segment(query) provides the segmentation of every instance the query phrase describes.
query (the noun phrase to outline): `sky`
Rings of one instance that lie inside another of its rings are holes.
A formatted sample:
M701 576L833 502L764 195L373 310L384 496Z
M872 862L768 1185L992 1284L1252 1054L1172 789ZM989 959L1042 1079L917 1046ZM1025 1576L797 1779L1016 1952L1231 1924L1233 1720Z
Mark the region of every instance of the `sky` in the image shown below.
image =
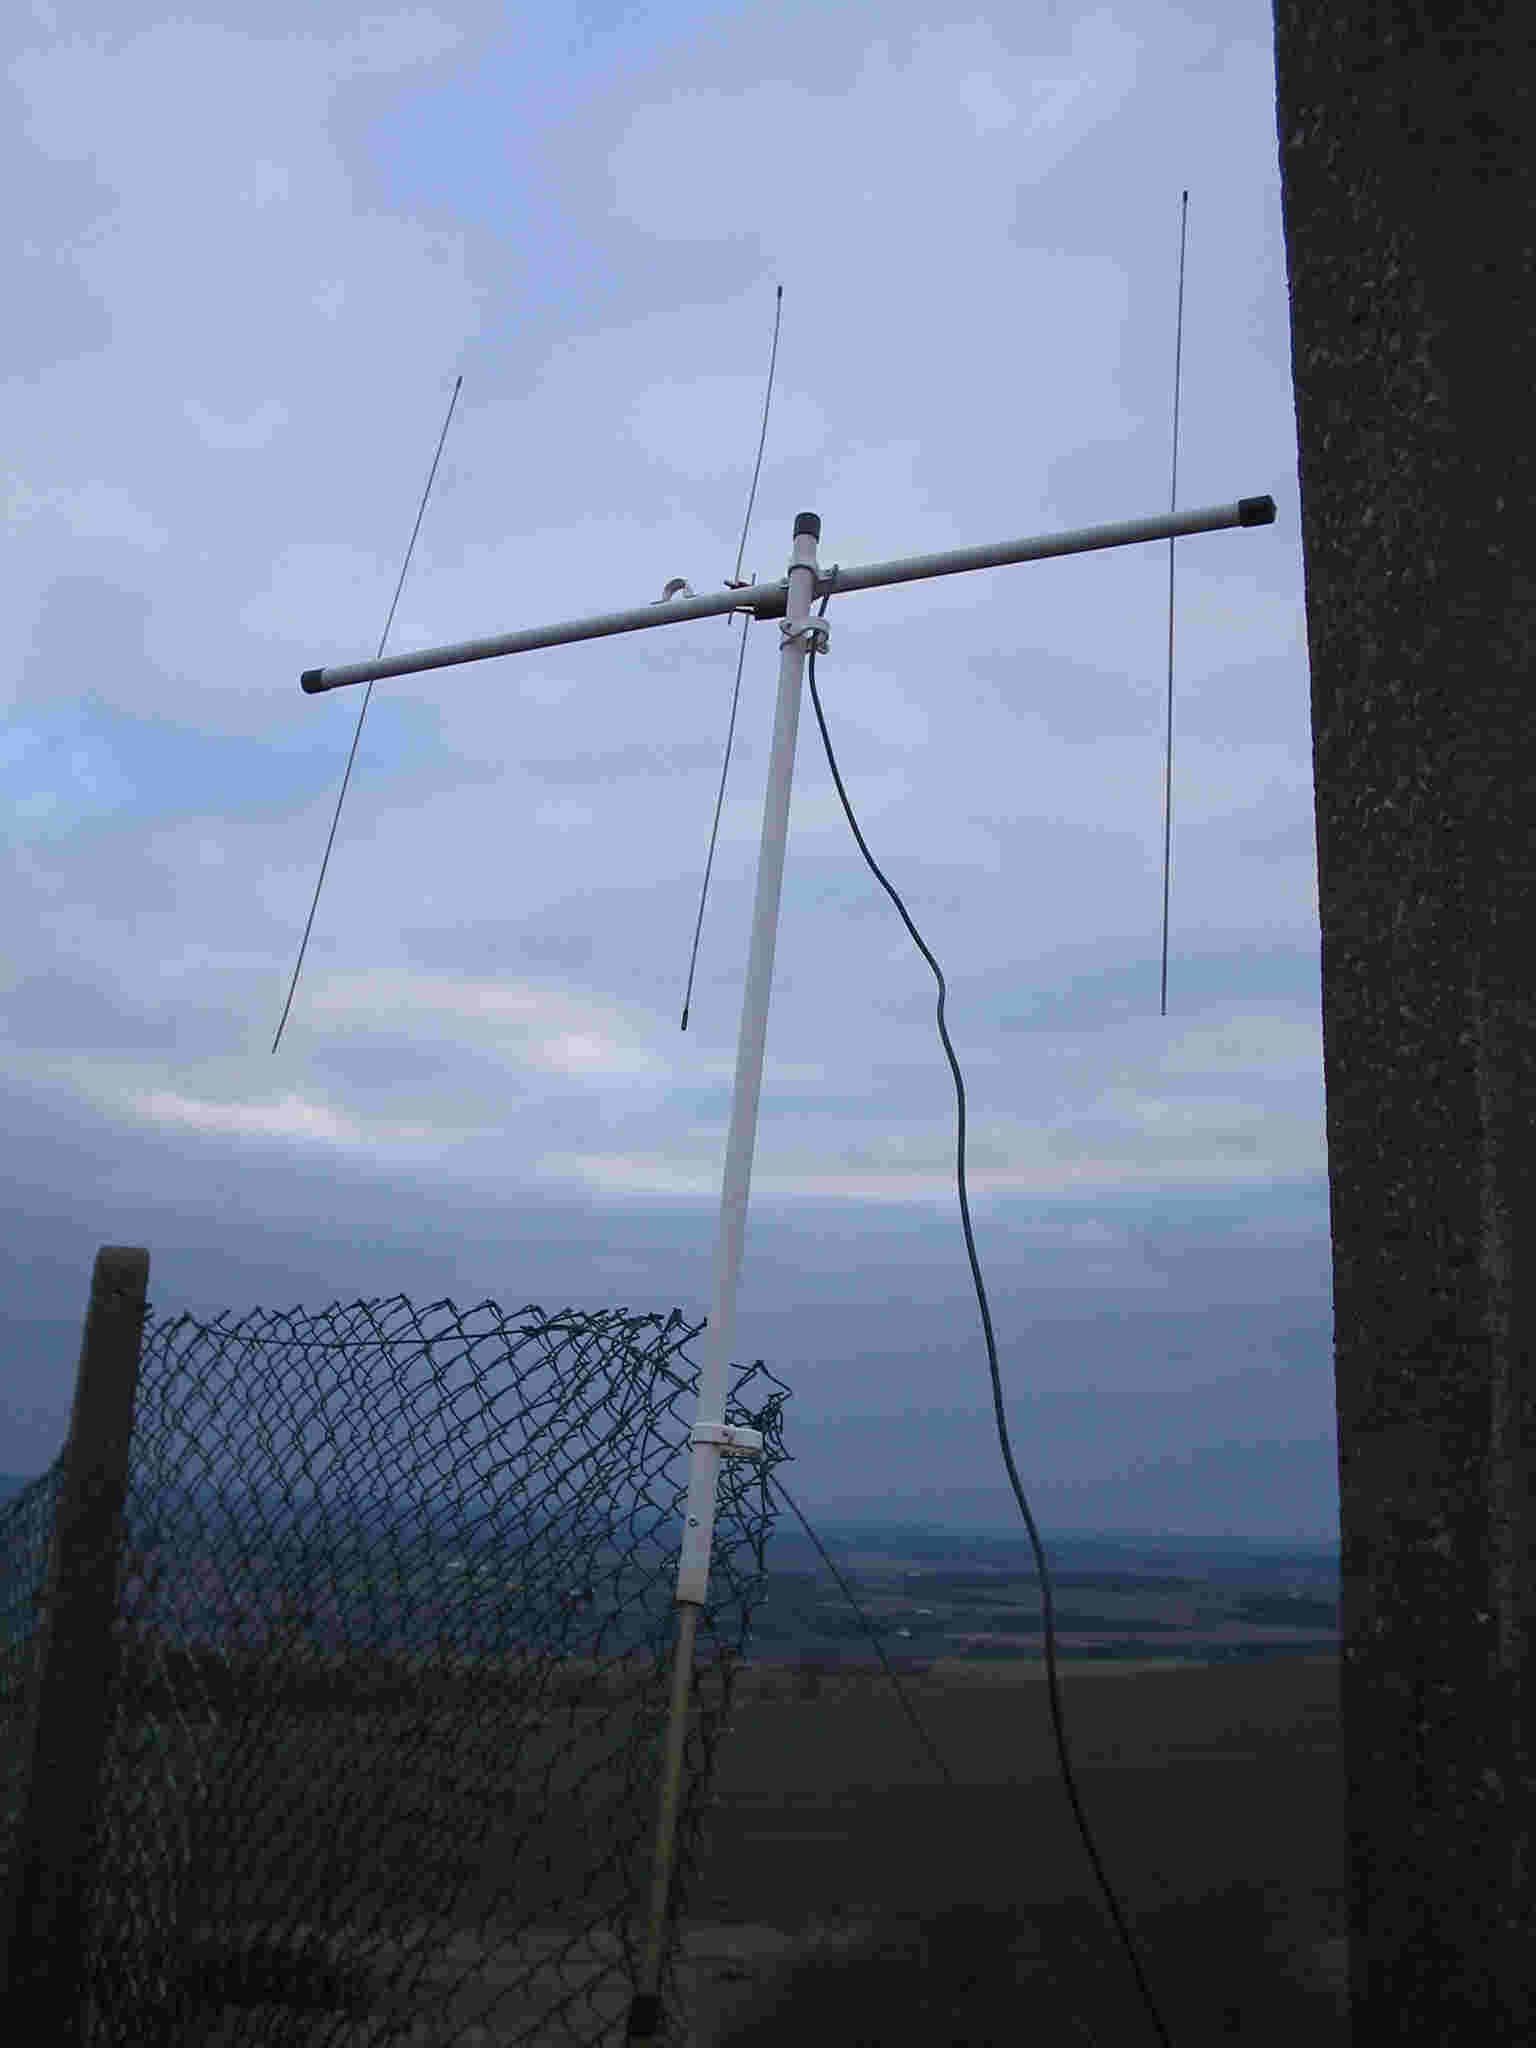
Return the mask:
M1268 0L1109 7L442 6L363 13L325 1L183 12L28 1L7 15L0 159L13 208L4 368L8 593L0 618L5 902L0 1473L43 1473L65 1440L94 1252L105 1243L149 1248L151 1321L388 1300L707 1318L779 662L776 627L751 625L686 1033L678 1029L731 719L742 624L718 618L393 679L373 686L291 1014L272 1052L365 695L303 695L301 670L375 655L456 377L463 381L387 647L395 653L646 603L676 574L702 594L736 573L783 285L767 438L740 573L781 579L797 513L818 512L826 567L1166 513L1169 505L1182 191L1188 190L1176 490L1181 508L1272 494L1276 523L1176 542L1168 1016L1159 1015L1170 547L1154 543L834 597L816 683L858 826L946 977L945 1017L966 1084L966 1183L1015 1460L1042 1537L1103 1529L1335 1544L1338 1501L1310 710L1289 331ZM783 1482L809 1515L1016 1525L956 1188L957 1096L936 1028L936 982L850 832L805 691L733 1355L786 1383Z

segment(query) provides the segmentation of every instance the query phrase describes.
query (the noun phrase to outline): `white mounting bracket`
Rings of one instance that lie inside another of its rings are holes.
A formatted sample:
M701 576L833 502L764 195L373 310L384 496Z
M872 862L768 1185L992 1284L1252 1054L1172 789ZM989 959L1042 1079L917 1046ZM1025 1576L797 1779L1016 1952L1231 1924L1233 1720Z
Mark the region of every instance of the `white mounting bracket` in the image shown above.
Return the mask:
M690 1444L696 1446L701 1444L717 1446L723 1455L753 1457L761 1454L763 1447L762 1433L749 1427L719 1423L697 1423L691 1431Z
M786 617L779 621L781 645L788 645L796 641L803 641L808 651L823 653L827 651L829 636L828 622L822 617L808 617L795 623Z

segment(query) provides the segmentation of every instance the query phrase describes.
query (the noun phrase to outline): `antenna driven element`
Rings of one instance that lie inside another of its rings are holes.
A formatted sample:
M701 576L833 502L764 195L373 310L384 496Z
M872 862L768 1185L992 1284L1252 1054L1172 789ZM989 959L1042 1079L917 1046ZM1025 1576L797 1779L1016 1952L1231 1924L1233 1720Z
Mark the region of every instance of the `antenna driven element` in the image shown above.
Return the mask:
M744 662L749 616L743 619L730 721L722 765L722 774L710 839L687 980L680 1029L686 1033L690 1014L691 996L703 918L731 754ZM735 591L748 587L740 572L763 457L782 309L783 287L777 286L775 320L759 443L734 574L725 580L728 588ZM666 595L677 595L669 585ZM680 594L693 595L690 590Z

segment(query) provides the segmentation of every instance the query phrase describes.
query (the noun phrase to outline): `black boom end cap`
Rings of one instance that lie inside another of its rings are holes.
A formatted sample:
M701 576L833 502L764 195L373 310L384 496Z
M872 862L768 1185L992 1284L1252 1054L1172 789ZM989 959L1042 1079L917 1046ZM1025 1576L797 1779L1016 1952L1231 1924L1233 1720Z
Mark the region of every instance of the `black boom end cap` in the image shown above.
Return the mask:
M321 681L324 671L320 668L304 671L301 675L301 688L306 693L312 694L320 692L322 686Z
M1275 502L1271 496L1263 495L1239 500L1239 523L1244 527L1274 523L1276 516Z

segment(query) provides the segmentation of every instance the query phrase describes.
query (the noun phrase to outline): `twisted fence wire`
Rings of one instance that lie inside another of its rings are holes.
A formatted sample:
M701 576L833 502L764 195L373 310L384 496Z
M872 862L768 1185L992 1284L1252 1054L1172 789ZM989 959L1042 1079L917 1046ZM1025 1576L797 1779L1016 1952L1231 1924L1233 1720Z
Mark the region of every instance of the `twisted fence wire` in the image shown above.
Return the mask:
M122 2040L297 2040L354 2044L612 2040L638 1975L656 1752L665 1717L689 1429L666 1427L699 1380L682 1347L705 1326L649 1315L415 1307L403 1296L316 1315L257 1311L241 1320L146 1319L120 1558L116 1653L86 1916L84 2048ZM703 1609L662 1985L671 2040L676 2035L678 1929L699 1865L713 1766L765 1574L785 1385L758 1362L736 1374L724 1417L763 1433L759 1459L721 1461L709 1604ZM67 1445L55 1465L0 1511L0 1886L26 1785L28 1731L18 1726L30 1660L40 1653L49 1532ZM492 1955L501 1981L474 2024L462 2014ZM445 1369L463 1357L472 1385L450 1390ZM467 1425L488 1414L494 1427L472 1443Z

